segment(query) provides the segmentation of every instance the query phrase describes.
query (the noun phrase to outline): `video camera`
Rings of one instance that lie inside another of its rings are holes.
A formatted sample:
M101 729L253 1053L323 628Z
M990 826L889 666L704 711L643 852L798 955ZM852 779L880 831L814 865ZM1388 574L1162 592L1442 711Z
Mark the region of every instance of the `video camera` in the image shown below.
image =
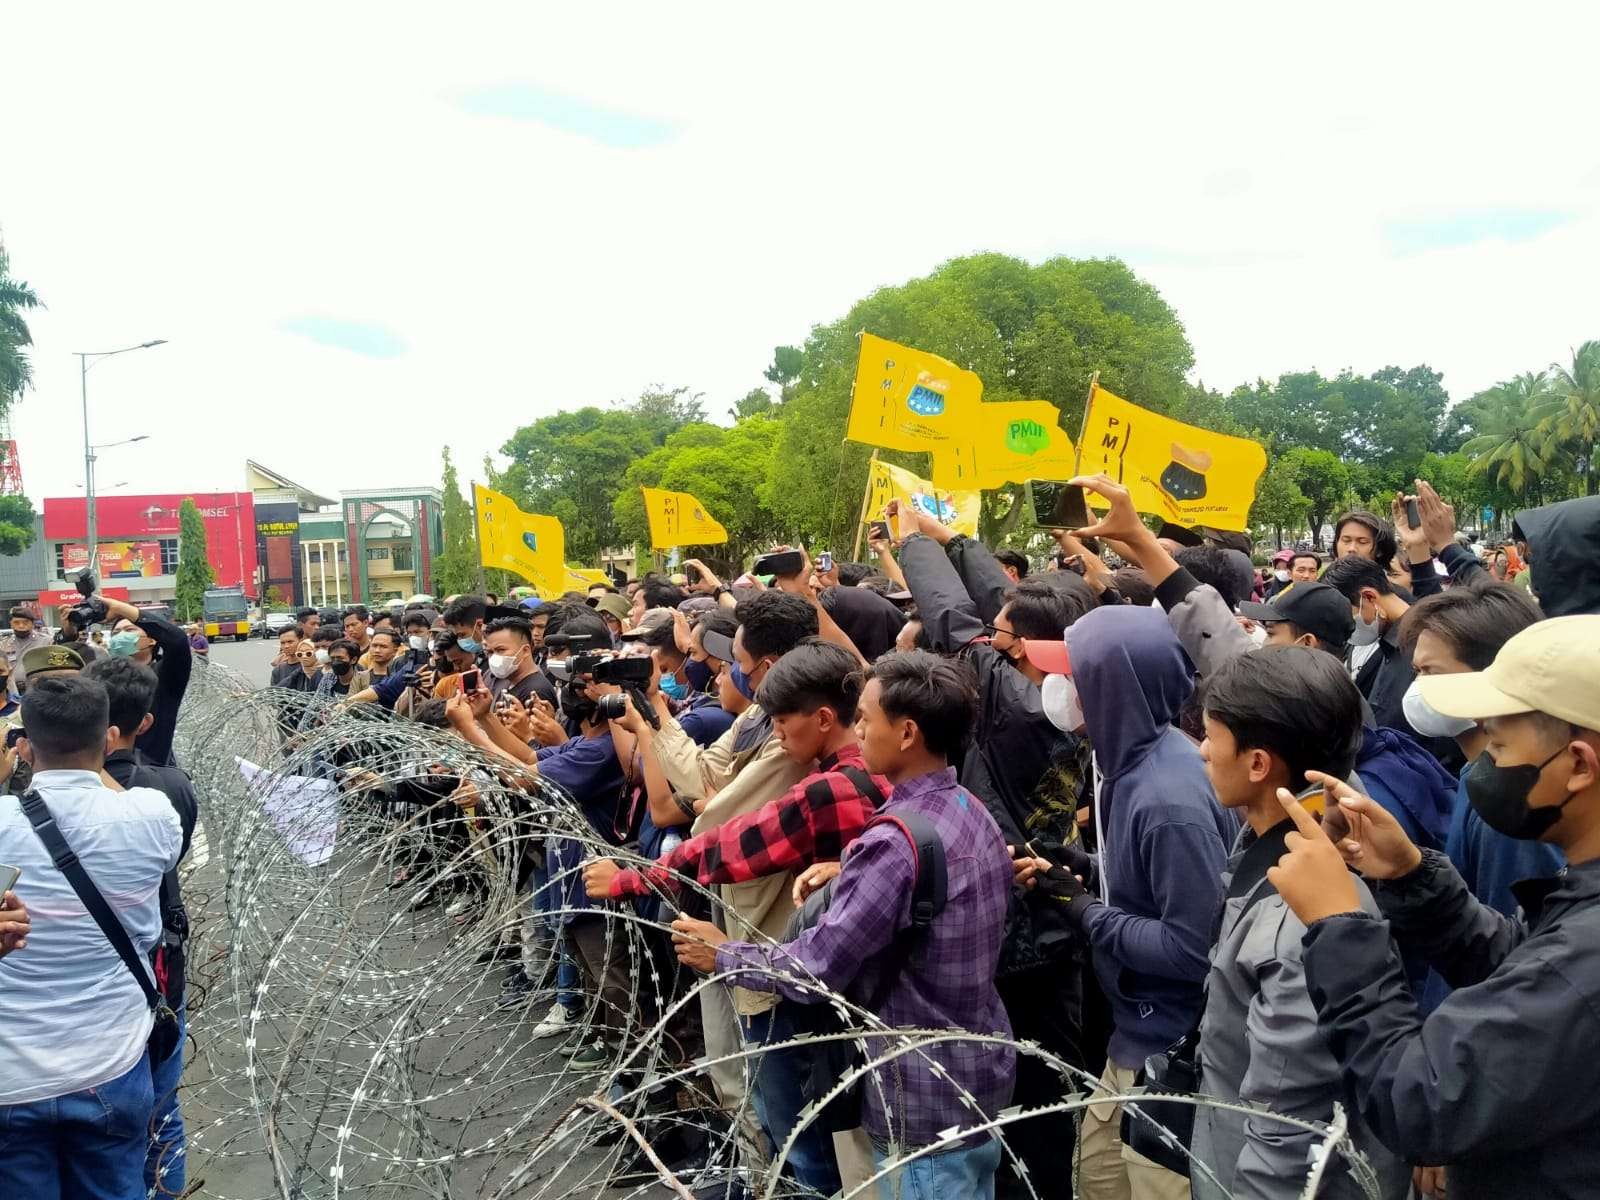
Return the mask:
M85 568L74 578L74 587L84 599L69 609L67 615L76 630L84 631L94 624L104 622L109 614L103 598L96 594L97 581L90 568Z
M572 677L586 677L596 683L616 684L625 687L642 687L648 685L653 675L653 665L650 658L642 656L625 656L609 651L581 653L572 656L566 661Z

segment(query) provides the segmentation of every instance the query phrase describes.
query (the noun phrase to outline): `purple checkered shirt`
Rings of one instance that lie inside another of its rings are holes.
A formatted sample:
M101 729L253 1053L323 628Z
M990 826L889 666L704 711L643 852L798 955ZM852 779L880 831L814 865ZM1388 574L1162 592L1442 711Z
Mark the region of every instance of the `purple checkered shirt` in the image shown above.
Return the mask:
M878 1015L887 1026L902 1028L957 1029L1009 1037L1011 1028L994 983L1013 875L1002 835L983 805L957 784L954 768L908 780L894 788L881 815L917 812L932 822L945 847L948 881L946 906L929 928L925 942L889 989ZM873 994L896 933L908 928L916 865L913 848L901 828L886 823L873 826L847 849L828 913L812 928L783 946L726 941L717 952L717 972L738 972L732 982L751 990L774 991L803 1003L816 1003L819 996L774 971L820 982L861 1005ZM1009 1045L949 1040L906 1052L872 1074L864 1089L863 1124L868 1133L910 1147L931 1144L946 1129L981 1119L961 1089L985 1116L994 1116L1011 1098L1015 1055ZM874 1058L894 1048L893 1040L879 1037L867 1042Z

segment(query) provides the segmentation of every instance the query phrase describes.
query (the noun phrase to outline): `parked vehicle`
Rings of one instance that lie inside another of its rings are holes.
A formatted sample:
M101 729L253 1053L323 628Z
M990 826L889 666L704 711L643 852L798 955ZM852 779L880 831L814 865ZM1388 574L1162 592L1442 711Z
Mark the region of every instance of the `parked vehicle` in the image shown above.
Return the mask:
M208 588L204 594L202 627L206 637L211 640L230 636L236 641L245 641L249 636L251 625L249 618L250 602L241 587Z
M276 638L285 630L295 626L296 620L293 612L268 612L258 625L257 630L262 638L269 639Z

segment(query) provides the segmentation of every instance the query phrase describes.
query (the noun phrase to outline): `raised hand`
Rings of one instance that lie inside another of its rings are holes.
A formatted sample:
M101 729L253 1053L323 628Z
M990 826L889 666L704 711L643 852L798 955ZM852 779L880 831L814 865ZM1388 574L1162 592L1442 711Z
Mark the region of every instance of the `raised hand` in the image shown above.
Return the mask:
M1308 781L1322 785L1331 803L1324 803L1323 835L1336 846L1345 861L1368 879L1394 879L1410 873L1421 864L1421 854L1394 817L1377 802L1353 789L1344 781L1319 772L1307 772Z
M1340 851L1322 830L1314 816L1286 789L1280 788L1277 793L1280 803L1295 825L1295 831L1289 833L1285 844L1286 852L1267 873L1267 878L1300 920L1307 925L1326 917L1359 911L1359 895Z

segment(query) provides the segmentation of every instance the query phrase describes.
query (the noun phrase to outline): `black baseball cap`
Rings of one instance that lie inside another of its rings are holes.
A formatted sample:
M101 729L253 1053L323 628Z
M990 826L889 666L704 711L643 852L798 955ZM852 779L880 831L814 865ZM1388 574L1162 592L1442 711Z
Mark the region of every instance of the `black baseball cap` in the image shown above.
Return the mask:
M1354 629L1354 620L1349 600L1331 586L1319 581L1296 581L1288 585L1266 603L1244 602L1239 605L1239 615L1264 624L1288 621L1339 650L1346 646Z

